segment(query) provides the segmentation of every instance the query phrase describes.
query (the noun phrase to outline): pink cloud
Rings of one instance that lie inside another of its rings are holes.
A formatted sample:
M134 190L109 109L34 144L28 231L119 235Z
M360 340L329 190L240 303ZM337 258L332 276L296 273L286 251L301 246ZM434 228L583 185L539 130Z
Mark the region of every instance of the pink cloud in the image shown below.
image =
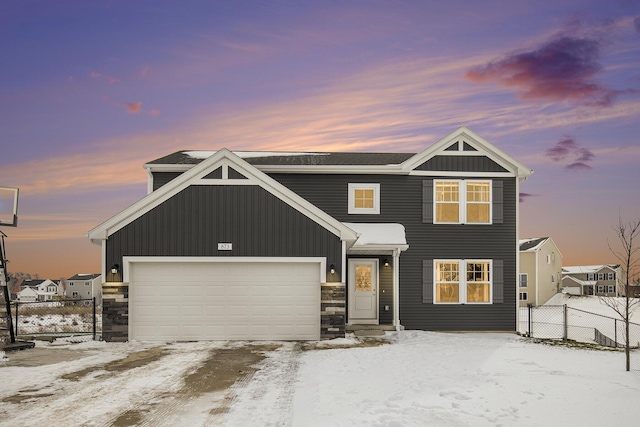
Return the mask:
M149 114L155 116L155 115L159 115L160 113L160 111L156 109L151 109L153 110L150 110Z
M142 112L141 106L143 102L132 102L134 103L125 102L124 105L126 109L127 112L131 114L137 114L141 112Z
M95 79L104 79L111 84L120 82L120 80L114 77L104 75L100 73L96 72L91 72L90 74L90 78Z
M590 150L580 147L574 137L566 136L544 152L545 156L556 162L560 162L566 159L568 159L573 162L564 167L568 170L590 170L593 168L586 163L592 160L596 157Z
M569 101L581 105L610 106L618 96L624 93L633 93L633 90L613 90L598 84L595 79L603 68L599 61L602 41L596 38L561 35L539 46L529 50L509 53L502 58L470 69L465 75L468 80L477 83L493 82L502 86L515 89L521 99L528 100L542 99L552 101Z
M580 162L576 162L566 166L566 169L571 170L591 170L594 169L590 166L584 163Z

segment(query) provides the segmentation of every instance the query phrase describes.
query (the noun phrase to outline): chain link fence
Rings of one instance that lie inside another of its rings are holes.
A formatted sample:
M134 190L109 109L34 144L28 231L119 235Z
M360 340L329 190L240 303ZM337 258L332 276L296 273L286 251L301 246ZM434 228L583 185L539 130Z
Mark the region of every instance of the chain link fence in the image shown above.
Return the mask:
M14 302L12 309L16 338L26 339L31 338L45 338L76 337L86 340L96 340L101 330L101 308L96 306L95 298L90 299L80 299L37 302Z
M562 305L550 305L536 306L530 305L520 309L520 333L530 337L545 339L565 339L611 347L623 347L625 342L625 325L622 320ZM630 323L629 327L630 346L634 348L640 347L640 324Z

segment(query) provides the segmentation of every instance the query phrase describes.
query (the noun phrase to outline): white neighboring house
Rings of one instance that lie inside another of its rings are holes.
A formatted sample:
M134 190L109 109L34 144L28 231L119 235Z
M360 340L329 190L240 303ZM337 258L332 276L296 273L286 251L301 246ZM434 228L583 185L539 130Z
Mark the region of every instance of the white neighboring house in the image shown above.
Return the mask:
M606 264L604 265L575 266L563 267L563 277L562 279L563 293L583 295L610 296L616 297L624 294L624 287L622 283L623 271L620 265L612 264Z
M549 237L523 239L519 241L520 252L519 291L519 303L522 308L528 304L543 305L556 294L560 292L562 273L562 255L554 241Z
M102 304L102 278L101 274L76 274L66 280L66 285L65 294L66 298L87 300L95 297L97 306ZM87 306L91 303L87 301Z
M43 280L25 280L21 286L21 290L18 294L18 300L22 302L51 301L54 297L58 295L58 290L60 285L49 279Z

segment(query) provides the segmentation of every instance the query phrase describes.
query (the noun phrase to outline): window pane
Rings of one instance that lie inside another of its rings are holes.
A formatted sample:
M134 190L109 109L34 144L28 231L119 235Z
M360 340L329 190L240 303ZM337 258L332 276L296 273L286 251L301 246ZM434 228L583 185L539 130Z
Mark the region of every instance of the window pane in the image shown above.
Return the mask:
M459 285L451 283L436 283L436 302L448 302L455 303L459 302Z
M490 202L490 189L489 182L467 182L466 186L467 190L467 202Z
M454 261L455 262L436 262L436 282L459 282L459 263Z
M439 203L436 206L436 222L444 222L459 223L459 204Z
M490 302L489 284L485 283L467 283L467 302Z
M459 201L459 183L454 181L448 182L436 182L436 201L442 201L455 202Z
M354 189L354 207L359 208L374 208L374 189Z
M489 282L489 263L485 262L467 262L467 281L470 282L472 281L477 282Z
M488 223L490 219L490 204L484 204L469 203L467 206L467 223Z
M355 268L355 280L356 278L355 289L357 291L372 291L372 267L368 265L357 265Z

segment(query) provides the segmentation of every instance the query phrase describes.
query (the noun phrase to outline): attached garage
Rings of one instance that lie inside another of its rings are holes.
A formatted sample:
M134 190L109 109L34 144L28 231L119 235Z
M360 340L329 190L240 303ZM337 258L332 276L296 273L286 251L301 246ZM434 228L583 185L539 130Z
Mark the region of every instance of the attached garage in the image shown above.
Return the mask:
M320 336L320 290L324 259L314 258L233 258L229 257L207 258L187 258L138 257L125 259L129 278L129 339L145 341L183 340L318 340Z

